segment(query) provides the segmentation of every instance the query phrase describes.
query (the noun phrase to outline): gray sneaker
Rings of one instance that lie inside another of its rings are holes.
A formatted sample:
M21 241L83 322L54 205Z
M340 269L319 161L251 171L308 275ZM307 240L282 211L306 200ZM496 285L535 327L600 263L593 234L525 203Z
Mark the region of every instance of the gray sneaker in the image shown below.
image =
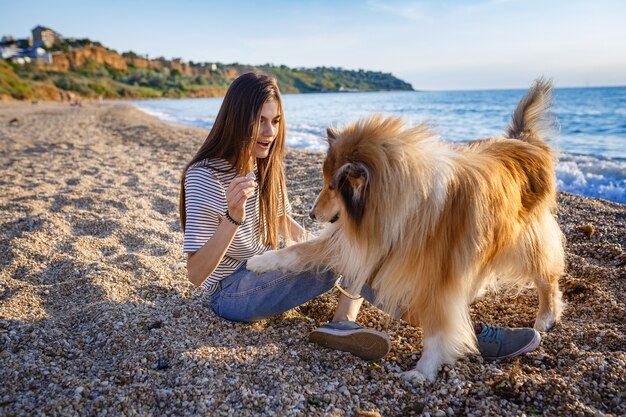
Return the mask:
M484 359L491 360L495 360L513 357L531 352L537 348L540 343L541 339L539 332L531 328L510 328L491 326L484 323L477 323L476 325L478 348Z
M354 322L344 321L328 323L312 331L309 336L309 341L333 349L349 352L363 359L372 361L383 358L391 349L391 343L389 337L385 334L371 329L363 328Z

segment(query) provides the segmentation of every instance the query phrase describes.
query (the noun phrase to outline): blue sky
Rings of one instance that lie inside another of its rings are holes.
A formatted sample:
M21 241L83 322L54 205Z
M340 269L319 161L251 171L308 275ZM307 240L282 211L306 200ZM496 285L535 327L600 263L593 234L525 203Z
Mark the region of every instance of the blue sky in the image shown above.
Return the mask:
M108 1L31 1L0 0L0 35L29 36L32 28L39 24L50 27L67 37L88 37L120 52L130 50L153 57L161 56L202 62L243 63L257 65L267 63L295 67L333 66L389 72L409 82L417 89L439 90L460 89L525 88L539 75L553 78L557 86L587 86L626 85L626 1L612 0L553 0L384 1L380 0L256 1L201 1L197 0L153 1L112 0Z

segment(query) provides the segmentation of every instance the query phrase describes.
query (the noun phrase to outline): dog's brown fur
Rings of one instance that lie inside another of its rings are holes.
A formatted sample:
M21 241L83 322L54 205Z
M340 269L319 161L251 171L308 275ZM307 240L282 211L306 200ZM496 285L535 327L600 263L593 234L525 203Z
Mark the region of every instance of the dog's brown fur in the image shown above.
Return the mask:
M328 129L329 150L323 168L324 186L311 212L311 216L323 222L332 221L316 239L253 258L247 263L250 269L260 271L279 269L300 271L312 268L332 268L346 277L353 292L358 292L365 285L370 285L377 295L377 302L388 311L405 311L404 318L424 329L424 352L415 370L405 374L410 379L434 379L441 363L454 363L458 357L478 349L467 306L489 286L502 281L515 284L535 283L540 297L535 329L546 331L560 318L563 307L557 281L564 271L563 236L552 214L555 203L555 183L553 154L543 139L551 97L551 84L539 79L516 108L506 137L478 141L466 146L451 145L438 141L425 125L407 128L400 119L378 115L349 125L339 132Z

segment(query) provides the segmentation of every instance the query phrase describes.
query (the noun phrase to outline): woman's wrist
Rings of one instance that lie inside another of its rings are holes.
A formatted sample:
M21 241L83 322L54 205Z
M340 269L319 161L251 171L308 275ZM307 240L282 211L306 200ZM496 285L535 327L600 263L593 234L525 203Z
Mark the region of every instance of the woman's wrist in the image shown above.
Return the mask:
M245 220L246 219L241 220L237 220L237 219L232 217L228 210L226 210L225 214L225 218L231 223L237 226L240 226L244 224Z

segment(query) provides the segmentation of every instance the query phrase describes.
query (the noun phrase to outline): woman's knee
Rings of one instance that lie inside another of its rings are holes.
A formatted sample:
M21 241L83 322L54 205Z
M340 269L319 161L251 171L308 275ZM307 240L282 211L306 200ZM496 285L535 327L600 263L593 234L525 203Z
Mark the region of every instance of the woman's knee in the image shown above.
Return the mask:
M227 305L228 301L221 298L211 301L210 306L213 312L219 317L230 321L246 323L251 323L259 320L260 319L254 312L250 312L249 309L241 308L239 306L235 307Z
M216 315L221 318L229 321L247 323L251 323L258 320L245 312L235 310L231 311L222 309L220 309L218 304L211 303L211 308Z

